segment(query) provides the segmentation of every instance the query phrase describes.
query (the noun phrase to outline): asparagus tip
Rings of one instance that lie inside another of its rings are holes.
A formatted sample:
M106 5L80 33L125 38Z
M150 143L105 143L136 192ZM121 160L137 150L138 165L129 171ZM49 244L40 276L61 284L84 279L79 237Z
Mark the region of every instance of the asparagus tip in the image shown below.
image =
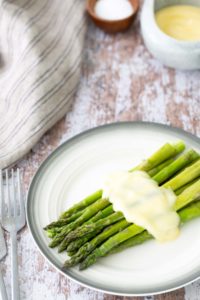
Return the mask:
M81 271L86 269L87 267L87 266L84 262L79 265L79 270Z
M71 261L72 260L69 260L65 261L65 262L63 266L64 269L67 269L72 267L73 265Z
M58 253L60 253L64 251L66 249L63 247L59 247L58 249Z
M48 246L51 248L53 248L57 246L54 242L55 241L51 241Z

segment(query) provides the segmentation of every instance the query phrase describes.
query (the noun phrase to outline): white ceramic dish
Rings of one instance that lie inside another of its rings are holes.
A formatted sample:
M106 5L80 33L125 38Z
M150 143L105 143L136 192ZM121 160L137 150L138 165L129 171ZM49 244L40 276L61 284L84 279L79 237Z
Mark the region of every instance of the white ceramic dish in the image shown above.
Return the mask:
M150 241L144 244L104 258L99 261L87 270L83 271L73 268L65 272L61 270L67 254L58 254L56 250L47 248L49 241L42 228L49 223L57 218L65 209L101 187L102 179L105 174L115 169L129 169L151 154L167 141L172 142L181 139L196 150L200 151L199 139L181 130L171 128L163 125L137 122L139 123L119 123L104 126L90 130L73 138L65 143L52 153L39 169L32 182L29 190L27 204L27 218L30 230L34 239L42 254L47 258L50 263L66 276L86 286L109 293L128 296L156 294L175 289L193 281L200 277L200 219L193 220L183 227L179 238L175 241L164 244L159 244L154 241Z
M167 6L180 4L193 5L200 6L199 0L145 0L142 10L141 15L141 25L142 33L145 44L149 51L165 65L174 68L186 70L200 69L200 41L194 42L179 41L167 35L161 31L157 24L155 20L155 11Z

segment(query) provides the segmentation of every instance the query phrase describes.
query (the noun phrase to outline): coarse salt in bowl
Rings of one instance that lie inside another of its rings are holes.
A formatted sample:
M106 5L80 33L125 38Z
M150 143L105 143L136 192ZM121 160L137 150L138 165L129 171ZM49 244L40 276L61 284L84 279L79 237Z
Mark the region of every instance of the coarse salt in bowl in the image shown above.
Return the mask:
M110 20L121 20L130 16L134 11L134 9L130 2L127 0L98 0L96 3L95 8L95 12L97 16L103 19Z
M134 19L137 14L139 6L139 0L87 0L87 4L86 8L89 15L95 24L97 26L106 32L111 33L115 33L124 31L128 29L131 25Z

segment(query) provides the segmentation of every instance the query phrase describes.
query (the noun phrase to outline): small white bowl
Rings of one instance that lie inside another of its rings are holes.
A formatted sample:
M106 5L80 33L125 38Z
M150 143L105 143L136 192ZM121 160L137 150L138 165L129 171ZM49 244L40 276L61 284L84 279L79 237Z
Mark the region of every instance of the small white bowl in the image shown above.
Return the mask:
M155 12L160 9L167 6L180 4L200 6L199 0L160 0L145 0L142 10L141 15L141 24L142 34L145 44L149 51L165 65L174 68L185 70L191 70L200 69L200 41L180 41L170 37L163 32L158 26L155 19Z

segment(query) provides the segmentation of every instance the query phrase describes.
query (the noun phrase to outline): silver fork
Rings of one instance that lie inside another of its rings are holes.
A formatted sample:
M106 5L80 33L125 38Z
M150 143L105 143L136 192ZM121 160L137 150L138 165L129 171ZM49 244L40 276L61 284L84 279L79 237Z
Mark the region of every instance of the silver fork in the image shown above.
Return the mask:
M25 214L24 203L21 188L20 172L18 168L16 174L13 169L10 171L11 175L9 179L9 175L8 170L5 170L5 191L3 185L3 176L2 171L0 171L1 183L0 189L1 187L2 203L1 208L2 224L3 228L10 233L11 243L11 264L12 270L11 268L12 286L12 300L20 300L20 295L18 277L18 272L17 249L17 232L25 226Z
M1 227L0 225L0 260L5 256L7 252L6 247L5 241L2 228ZM7 296L6 290L2 274L1 269L0 272L0 299L2 300L6 300L8 299Z

